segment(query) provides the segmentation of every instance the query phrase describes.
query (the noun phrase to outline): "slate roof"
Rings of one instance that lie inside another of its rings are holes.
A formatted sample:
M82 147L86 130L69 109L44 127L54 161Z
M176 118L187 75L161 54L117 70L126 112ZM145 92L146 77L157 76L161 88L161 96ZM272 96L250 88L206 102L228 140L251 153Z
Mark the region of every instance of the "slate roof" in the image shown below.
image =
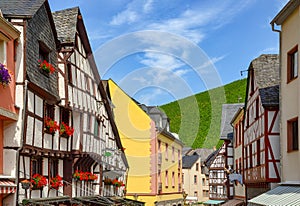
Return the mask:
M52 13L58 36L59 40L63 43L70 43L75 42L76 27L77 23L77 18L80 13L79 11L79 7L73 7L75 8L71 8L59 11Z
M200 156L201 160L201 162L205 162L203 161L206 160L207 157L214 151L213 149L203 148L199 148L197 149L191 150L187 152L186 151L186 155L192 155L196 153L196 154Z
M245 104L238 103L236 104L223 104L222 107L221 127L220 135L220 139L225 140L232 140L233 138L233 128L231 125L231 121L234 116L238 110L238 109L243 107L244 105Z
M185 169L190 169L200 157L199 155L195 154L190 156L188 155L182 157L182 168Z
M22 16L22 17L26 16L29 18L31 18L37 11L42 5L45 1L46 0L0 0L0 8L2 12L5 17L12 16Z
M279 86L280 82L279 65L279 55L277 54L263 54L258 57L251 62L248 71L250 72L253 68L254 74L254 80L259 90L259 94L261 98L263 107L264 106L272 106L279 105ZM248 81L247 85L249 88L250 75L248 75Z
M270 107L275 106L279 106L279 85L275 85L277 86L266 87L268 88L263 88L259 89L259 91L261 99L262 105L265 106Z
M280 81L279 68L279 55L277 54L262 54L257 58L253 60L250 64L249 69L254 69L254 79L259 89L260 88L264 88L279 85Z

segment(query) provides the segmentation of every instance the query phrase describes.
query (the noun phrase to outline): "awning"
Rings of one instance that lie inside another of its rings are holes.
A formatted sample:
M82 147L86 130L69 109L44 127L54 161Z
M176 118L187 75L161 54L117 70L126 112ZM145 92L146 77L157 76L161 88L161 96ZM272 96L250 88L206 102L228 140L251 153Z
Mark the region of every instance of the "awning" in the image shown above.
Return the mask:
M240 206L245 204L245 202L243 200L233 199L231 200L230 200L226 202L223 204L221 205L224 206Z
M121 171L109 170L111 171L105 171L103 172L103 176L108 178L111 179L115 179L123 175L125 173Z
M223 203L225 202L223 200L209 200L205 202L202 204L207 205L221 205L219 204Z
M252 206L257 205L270 205L274 206L291 205L300 205L300 187L299 185L295 186L286 186L282 185L275 188L252 199L248 201L248 205Z
M0 180L0 194L6 194L15 193L16 191L16 184L15 186L14 182L7 180Z

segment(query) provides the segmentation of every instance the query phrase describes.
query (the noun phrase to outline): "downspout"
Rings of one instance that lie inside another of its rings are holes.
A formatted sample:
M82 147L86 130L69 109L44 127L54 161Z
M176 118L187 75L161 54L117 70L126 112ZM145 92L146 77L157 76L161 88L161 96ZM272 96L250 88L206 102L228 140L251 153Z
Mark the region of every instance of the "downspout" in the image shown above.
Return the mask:
M282 44L281 46L282 39L281 30L277 29L275 29L274 20L272 23L271 21L272 31L280 33L279 34L279 75L280 81L279 81L281 84L281 73L282 61L281 57L282 51ZM280 108L282 108L281 105L282 104L281 97L281 86L279 86L279 120L280 123L279 127L280 131L282 131L281 116L281 110ZM280 176L281 178L282 170L282 160L281 147L280 149ZM279 141L282 139L279 136ZM281 145L281 142L278 144Z
M19 179L20 163L19 165L20 159L20 153L23 148L24 135L25 125L25 112L27 105L27 96L28 84L28 80L25 80L24 89L23 107L22 116L22 124L21 137L20 146L17 151L16 158L16 177L15 184L17 185L16 196L16 205L18 204L19 200Z

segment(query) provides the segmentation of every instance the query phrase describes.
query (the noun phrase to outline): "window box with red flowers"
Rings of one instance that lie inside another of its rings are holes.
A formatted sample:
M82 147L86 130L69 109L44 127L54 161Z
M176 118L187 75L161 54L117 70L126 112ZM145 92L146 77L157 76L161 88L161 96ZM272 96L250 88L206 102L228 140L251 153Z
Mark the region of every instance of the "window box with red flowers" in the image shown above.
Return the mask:
M62 186L63 186L62 177L61 177L58 175L56 175L56 176L50 179L50 188L52 188L56 190L60 189L58 188Z
M55 134L55 133L59 128L59 126L56 121L52 120L50 117L46 117L44 121L45 127L45 132L49 133L53 135Z
M111 179L107 178L106 178L103 180L105 186L106 185L112 185L113 184Z
M78 181L93 181L97 179L98 177L98 176L90 172L86 172L78 171L78 170L73 174L73 178Z
M43 176L39 174L34 174L31 179L32 189L41 189L45 186L47 185L47 181L46 177Z
M3 87L6 87L11 81L11 74L9 72L1 62L0 65L0 85L1 83Z
M47 77L50 73L51 74L55 72L55 69L53 65L49 63L45 60L41 61L43 60L39 60L38 63L39 63L39 67L43 73L47 75Z
M121 181L117 180L119 179L114 179L113 181L112 179L112 184L117 187L125 186L125 184Z
M59 133L60 131L60 136L64 137L68 137L73 135L74 131L74 129L63 122L62 123L60 126L60 130Z

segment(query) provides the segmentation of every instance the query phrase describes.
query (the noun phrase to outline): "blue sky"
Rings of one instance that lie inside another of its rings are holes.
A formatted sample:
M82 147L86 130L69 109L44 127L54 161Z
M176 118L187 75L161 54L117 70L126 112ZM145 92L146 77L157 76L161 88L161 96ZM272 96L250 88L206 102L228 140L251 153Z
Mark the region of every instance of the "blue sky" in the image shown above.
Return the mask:
M270 22L285 4L287 0L179 0L63 0L49 0L50 6L53 11L79 6L89 37L99 71L103 79L112 78L127 93L142 103L149 105L160 105L246 77L247 73L241 76L240 71L247 69L251 60L264 53L278 53L279 47L279 35L271 29Z

